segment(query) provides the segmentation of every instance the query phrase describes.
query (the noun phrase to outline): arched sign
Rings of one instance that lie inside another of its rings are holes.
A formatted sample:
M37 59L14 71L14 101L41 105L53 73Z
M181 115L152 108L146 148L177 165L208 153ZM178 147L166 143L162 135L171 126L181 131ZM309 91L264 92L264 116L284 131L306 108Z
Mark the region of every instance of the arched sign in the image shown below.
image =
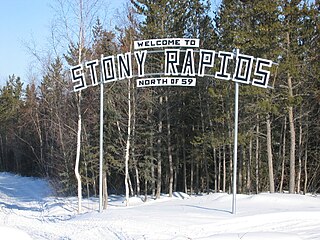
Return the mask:
M126 79L137 78L137 87L162 86L196 86L196 77L201 77L208 76L223 80L230 80L236 82L267 88L270 75L270 69L273 61L244 54L236 54L232 52L203 49L199 49L199 39L169 38L167 39L155 39L136 41L134 43L134 52L121 53L114 56L104 56L99 59L92 60L85 63L70 67L74 91L80 91L90 86L94 86L99 84L97 71L100 70L101 78L101 82L106 83ZM149 55L156 52L162 53L164 61L162 64L163 69L156 73L149 73L145 70L149 60ZM148 50L150 49L157 49L162 49L157 51ZM213 72L214 69L218 69L217 71ZM90 76L88 80L86 76Z
M164 39L158 39L140 40L134 42L134 52L128 52L114 56L106 56L77 65L70 68L72 81L74 84L73 89L75 92L83 90L90 86L94 86L101 85L100 98L100 171L99 184L100 212L102 212L102 177L103 155L103 87L104 83L127 79L135 78L137 87L168 86L196 86L197 78L208 77L224 80L230 80L235 82L235 106L234 147L233 188L232 214L236 214L236 189L237 169L238 115L238 101L239 83L249 84L267 89L270 76L270 69L274 63L270 60L239 53L238 48L235 52L219 51L199 48L200 44L200 39L170 38ZM152 54L158 54L163 62L157 62L157 72L150 71L148 64L153 62ZM98 79L98 68L100 71L100 82Z

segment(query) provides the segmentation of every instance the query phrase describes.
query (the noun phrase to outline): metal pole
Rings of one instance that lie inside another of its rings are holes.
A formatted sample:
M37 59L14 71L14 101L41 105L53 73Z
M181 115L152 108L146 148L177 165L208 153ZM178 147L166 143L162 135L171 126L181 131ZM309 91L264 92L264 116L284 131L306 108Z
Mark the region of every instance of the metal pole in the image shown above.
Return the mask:
M232 214L236 214L236 203L237 183L237 159L238 139L238 107L239 87L239 83L237 82L235 82L235 109L234 132L234 151L233 162L234 160L233 167L233 193L232 210Z
M102 77L101 76L100 87L100 147L99 166L99 212L101 213L103 209L102 203L103 201L103 181L102 177L103 173L103 104L104 100L103 95L104 88L103 85Z

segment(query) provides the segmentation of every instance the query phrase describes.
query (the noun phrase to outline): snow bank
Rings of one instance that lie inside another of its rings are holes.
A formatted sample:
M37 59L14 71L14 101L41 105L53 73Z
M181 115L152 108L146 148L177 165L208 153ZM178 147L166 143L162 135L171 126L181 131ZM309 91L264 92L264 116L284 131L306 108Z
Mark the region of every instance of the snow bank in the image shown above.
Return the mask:
M163 194L160 199L156 200L150 197L144 202L144 196L130 198L130 207L125 207L124 196L110 195L108 201L108 209L99 214L99 202L98 198L83 199L82 205L83 213L77 214L77 197L61 198L53 197L49 186L44 180L33 178L28 178L0 172L0 239L64 239L76 240L80 239L93 240L109 239L134 240L139 239L153 240L220 239L260 240L264 239L273 240L297 239L312 240L320 239L320 197L309 195L271 194L245 195L237 195L237 215L232 215L231 210L232 196L225 193L219 193L197 196L190 196L184 193L175 192L171 198Z
M28 234L21 230L15 228L3 226L0 226L1 240L32 240L32 239Z
M243 233L225 234L221 234L213 235L207 238L201 238L201 240L209 239L212 240L301 240L301 238L294 234L283 233L271 232L273 233L267 232L257 232L255 233Z

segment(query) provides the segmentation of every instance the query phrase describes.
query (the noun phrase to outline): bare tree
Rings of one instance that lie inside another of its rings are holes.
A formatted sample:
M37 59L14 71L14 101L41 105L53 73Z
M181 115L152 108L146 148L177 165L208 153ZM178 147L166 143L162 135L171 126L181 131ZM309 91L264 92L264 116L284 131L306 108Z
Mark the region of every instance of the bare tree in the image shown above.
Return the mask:
M54 40L61 39L55 43L64 45L73 45L77 46L78 60L74 63L81 64L86 60L86 54L85 50L88 46L92 38L91 37L92 27L99 13L102 13L103 0L91 0L87 1L79 0L70 0L66 1L62 0L56 0L54 6L52 6L58 16L56 19L53 27L52 38ZM76 154L75 169L74 169L78 185L78 212L81 213L81 201L82 197L81 178L79 171L80 156L81 148L82 122L81 100L82 96L81 91L77 93L77 113L78 117L77 126L77 141ZM56 49L59 47L55 46L53 47Z

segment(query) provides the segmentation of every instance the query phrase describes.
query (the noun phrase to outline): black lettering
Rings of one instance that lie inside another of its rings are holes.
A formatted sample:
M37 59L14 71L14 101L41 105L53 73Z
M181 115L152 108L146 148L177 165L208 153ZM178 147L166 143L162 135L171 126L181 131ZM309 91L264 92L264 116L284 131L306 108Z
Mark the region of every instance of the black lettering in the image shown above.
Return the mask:
M258 58L257 59L257 60L255 68L254 75L260 77L260 79L254 78L252 82L252 85L267 88L269 79L270 77L270 71L263 69L264 66L269 67L273 66L272 65L272 61L264 59Z
M215 73L215 78L217 78L225 80L229 80L231 78L231 74L229 73L227 73L227 69L229 60L233 58L233 53L229 52L219 51L218 57L219 56L221 58L220 71Z
M142 51L138 51L134 52L135 57L138 64L138 75L139 77L143 77L144 75L144 66L146 58L147 52L146 50Z
M145 82L144 80L138 80L138 86L143 86Z
M74 91L81 91L83 89L87 88L87 87L84 74L83 71L83 67L82 65L79 65L75 66L70 69L71 73L72 81L74 83L78 83L78 84L74 86Z
M193 50L191 49L187 49L185 56L183 65L181 73L182 76L195 76L195 72L194 59Z
M92 85L94 86L98 84L97 74L96 71L96 67L99 63L98 60L93 60L91 61L85 63L87 64L85 64L88 69L89 67L90 72Z
M199 64L198 72L198 76L203 77L205 72L205 68L208 67L212 67L214 66L215 52L215 51L210 50L206 50L200 49Z
M234 74L233 79L233 81L238 82L249 84L251 75L252 66L253 60L253 56L238 54L236 58L236 65Z
M179 49L165 49L165 75L178 75L178 71L177 67L179 64Z
M169 39L167 42L168 45L174 45L174 39Z
M115 66L114 56L109 56L101 59L102 68L103 78L103 79L105 83L110 81L114 81L117 80Z
M124 54L119 54L117 55L118 63L118 69L119 79L121 80L127 78L132 78L132 67L131 58L131 54L132 53L128 52Z

